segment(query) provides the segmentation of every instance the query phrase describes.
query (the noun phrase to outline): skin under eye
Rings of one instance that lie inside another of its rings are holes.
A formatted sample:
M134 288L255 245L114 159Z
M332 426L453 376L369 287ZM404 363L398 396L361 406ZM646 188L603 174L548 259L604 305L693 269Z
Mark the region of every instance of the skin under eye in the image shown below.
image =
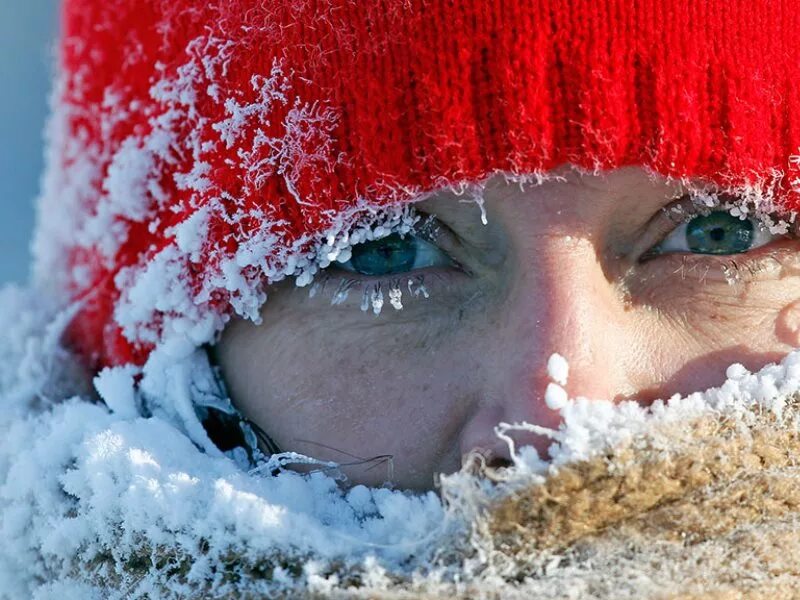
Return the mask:
M752 218L740 219L723 210L718 210L705 215L698 215L676 227L665 239L648 252L649 256L672 253L684 253L714 255L725 255L740 254L767 244L783 236L770 233L761 223Z
M453 265L453 261L441 250L431 243L411 234L403 236L399 234L392 234L387 237L353 246L351 258L345 263L339 265L343 270L367 276L380 276L405 273L430 267L445 267Z

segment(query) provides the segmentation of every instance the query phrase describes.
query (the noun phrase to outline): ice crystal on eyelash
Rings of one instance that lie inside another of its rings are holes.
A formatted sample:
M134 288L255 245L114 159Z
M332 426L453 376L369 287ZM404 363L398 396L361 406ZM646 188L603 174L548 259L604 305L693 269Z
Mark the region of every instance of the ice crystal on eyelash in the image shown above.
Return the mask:
M700 203L704 206L708 208L712 208L718 204L718 199L713 195L705 193L695 196L696 201Z
M699 187L696 183L685 182L688 195L696 212L687 211L683 205L664 209L679 222L688 220L697 215L707 215L715 209L727 211L731 216L744 220L753 219L758 225L774 235L784 235L790 231L796 219L796 212L778 213L778 208L771 192L756 185L743 187L735 189L718 189L709 185Z
M362 312L366 312L369 308L370 302L370 290L368 286L364 286L362 293L362 299L361 303L360 308Z
M771 170L752 183L724 187L687 181L682 182L692 197L707 198L709 208L719 207L730 212L733 216L743 219L750 218L756 221L773 235L784 235L791 230L796 220L797 212L786 208L782 201L781 184L785 174L779 170Z
M347 301L349 294L351 290L357 282L355 279L343 279L339 284L331 299L331 305L340 305Z
M386 297L384 293L384 288L388 288L388 302L397 311L404 309L403 298L403 278L375 282L362 280L354 278L341 278L338 283L330 298L330 305L335 306L343 304L349 299L351 293L355 290L361 293L360 311L367 312L372 308L374 315L379 315L385 305ZM430 294L424 283L424 275L418 275L404 279L410 298L429 298ZM325 292L329 280L339 277L324 274L321 278L313 283L309 291L309 299L314 298Z
M314 281L310 287L309 285L308 295L309 299L314 299L320 291L322 287L322 281Z
M395 233L403 235L412 231L421 217L411 204L378 208L359 207L350 214L340 215L340 224L321 236L320 243L309 253L310 261L309 268L313 271L310 278L303 282L298 282L298 285L305 285L311 282L315 273L326 268L333 263L344 263L350 259L353 247L361 243L381 239Z
M722 265L722 271L726 282L729 286L733 286L738 284L742 282L740 269L738 265L735 261L730 261L732 262Z
M390 303L394 309L399 311L403 309L402 298L402 292L399 287L395 286L390 289L389 293L389 297Z
M377 316L381 314L384 303L384 297L381 284L377 283L373 288L370 294L370 303L373 309L373 313Z
M364 242L381 239L396 233L403 235L411 232L432 231L431 228L436 226L434 217L429 217L419 226L421 216L411 204L374 209L359 219L350 218L353 223L348 227L341 227L323 235L317 245L308 255L307 263L296 277L295 282L298 286L313 285L309 291L309 298L313 298L324 289L327 279L320 281L315 280L316 275L324 272L331 264L347 262L351 257L353 247ZM365 313L371 306L375 315L379 315L384 305L383 285L386 281L373 284L363 283L360 308ZM347 279L340 282L331 299L331 306L345 303L350 293L360 282L355 279ZM401 284L399 278L389 284L389 302L397 310L403 310ZM424 277L408 278L408 289L411 296L429 298L430 294L423 284Z
M413 280L409 280L409 291L412 296L417 298L421 295L426 299L430 297L430 295L424 283L424 275L419 275ZM412 289L412 284L416 284L416 289Z
M723 267L723 271L726 277L726 281L731 285L743 284L759 274L768 270L772 267L764 263L757 263L753 264L745 263L741 264L735 260L731 260Z

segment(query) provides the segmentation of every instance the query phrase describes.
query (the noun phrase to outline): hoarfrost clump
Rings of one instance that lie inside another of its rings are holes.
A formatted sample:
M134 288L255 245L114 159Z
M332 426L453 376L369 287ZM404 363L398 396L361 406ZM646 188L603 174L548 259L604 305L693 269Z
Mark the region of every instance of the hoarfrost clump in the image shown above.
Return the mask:
M547 366L548 375L552 380L560 385L566 385L569 371L569 366L567 361L564 357L557 353L553 353L548 359Z
M402 301L402 290L398 287L393 287L389 293L390 302L395 310L402 310L403 306Z

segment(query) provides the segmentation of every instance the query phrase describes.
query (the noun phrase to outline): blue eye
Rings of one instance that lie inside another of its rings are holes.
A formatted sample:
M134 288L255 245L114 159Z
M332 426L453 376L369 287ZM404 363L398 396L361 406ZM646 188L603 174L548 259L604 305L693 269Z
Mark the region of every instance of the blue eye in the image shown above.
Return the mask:
M720 255L740 254L764 245L781 236L772 234L758 222L751 218L741 219L732 215L728 212L719 210L705 215L699 215L675 228L653 251L658 254L676 252L685 252L697 254Z
M355 245L351 250L351 258L339 266L344 270L368 276L380 276L403 273L432 266L452 266L453 263L448 256L434 245L413 235L392 234L384 238Z

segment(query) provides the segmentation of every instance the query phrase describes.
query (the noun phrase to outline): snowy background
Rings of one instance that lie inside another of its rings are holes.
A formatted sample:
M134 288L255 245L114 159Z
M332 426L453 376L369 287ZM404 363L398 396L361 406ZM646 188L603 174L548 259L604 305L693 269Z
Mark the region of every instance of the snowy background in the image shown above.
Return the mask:
M33 201L37 193L42 161L42 132L46 115L50 72L57 21L56 0L0 0L0 124L0 284L12 281L23 281L27 276L29 257L28 245L33 225Z

